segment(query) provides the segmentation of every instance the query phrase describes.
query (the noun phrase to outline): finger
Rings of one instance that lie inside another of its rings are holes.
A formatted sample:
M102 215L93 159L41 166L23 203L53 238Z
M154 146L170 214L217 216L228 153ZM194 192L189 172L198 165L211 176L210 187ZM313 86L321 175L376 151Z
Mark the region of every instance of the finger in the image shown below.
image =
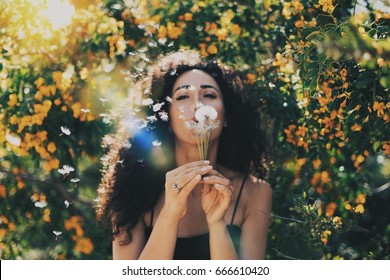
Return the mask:
M214 185L215 189L216 189L223 195L225 203L227 204L229 203L230 205L230 202L232 199L233 198L231 189L223 185L217 184Z
M207 173L213 167L209 166L205 166L197 169L183 176L178 176L172 179L173 181L179 184L181 188L185 188L188 183L196 176L199 175L201 176Z
M208 176L210 175L206 175L205 177L204 175L202 179L205 184L220 184L226 186L230 186L231 184L230 180L224 177L220 177L215 175Z
M188 197L188 196L200 181L201 179L201 175L199 174L195 176L182 188L182 189L179 193L180 196Z
M203 175L204 175L203 171L209 172L207 171L212 170L212 166L208 165L203 165L205 166L198 166L189 168L184 170L180 173L179 173L172 175L171 173L169 177L167 177L167 181L177 181L186 176L192 173L203 169L202 174ZM196 174L201 174L199 173L198 173ZM187 182L189 181L188 179Z
M198 167L206 165L209 165L210 163L209 161L205 161L201 160L203 161L197 161L184 164L177 168L172 170L169 172L171 176L174 176L180 173L189 168Z

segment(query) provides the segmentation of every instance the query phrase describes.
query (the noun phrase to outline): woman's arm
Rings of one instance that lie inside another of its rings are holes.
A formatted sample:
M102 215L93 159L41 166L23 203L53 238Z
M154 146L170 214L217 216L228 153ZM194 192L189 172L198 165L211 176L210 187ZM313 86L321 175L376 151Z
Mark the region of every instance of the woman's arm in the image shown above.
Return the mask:
M263 181L255 183L253 182L248 182L249 192L247 206L244 223L241 228L240 251L240 255L241 259L264 259L265 257L267 236L268 231L269 217L271 212L272 202L272 190L268 184Z
M222 221L209 226L210 238L210 255L212 260L235 260L239 259L239 257L234 246L230 235L227 229L225 222Z

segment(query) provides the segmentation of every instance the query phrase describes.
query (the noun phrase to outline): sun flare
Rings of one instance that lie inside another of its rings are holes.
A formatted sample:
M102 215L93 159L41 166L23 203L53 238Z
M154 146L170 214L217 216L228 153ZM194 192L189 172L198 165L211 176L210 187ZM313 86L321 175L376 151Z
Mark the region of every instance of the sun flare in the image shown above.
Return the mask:
M57 30L66 26L70 24L72 21L73 16L75 12L75 10L74 6L69 3L69 1L65 0L49 0L51 1L47 1L46 7L47 8L42 11L41 15L47 18L51 24L53 29Z

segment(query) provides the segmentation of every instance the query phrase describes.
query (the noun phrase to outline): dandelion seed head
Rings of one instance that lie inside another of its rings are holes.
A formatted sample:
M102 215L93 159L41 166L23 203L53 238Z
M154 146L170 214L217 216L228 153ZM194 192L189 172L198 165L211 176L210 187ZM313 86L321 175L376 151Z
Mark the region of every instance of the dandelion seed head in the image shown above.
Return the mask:
M195 113L195 119L200 123L204 123L206 120L213 121L217 118L218 113L217 112L214 107L208 106L202 106L198 108Z

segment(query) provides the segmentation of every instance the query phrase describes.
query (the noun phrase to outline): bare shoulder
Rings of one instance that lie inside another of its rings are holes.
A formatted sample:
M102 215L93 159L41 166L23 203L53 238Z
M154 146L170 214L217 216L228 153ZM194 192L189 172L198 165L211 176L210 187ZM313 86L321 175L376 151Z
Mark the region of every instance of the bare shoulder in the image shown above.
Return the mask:
M249 210L256 208L256 210L264 212L270 214L272 202L272 189L269 184L265 181L257 178L253 176L249 176L247 181L246 181L244 190L246 190L245 193L247 208Z

